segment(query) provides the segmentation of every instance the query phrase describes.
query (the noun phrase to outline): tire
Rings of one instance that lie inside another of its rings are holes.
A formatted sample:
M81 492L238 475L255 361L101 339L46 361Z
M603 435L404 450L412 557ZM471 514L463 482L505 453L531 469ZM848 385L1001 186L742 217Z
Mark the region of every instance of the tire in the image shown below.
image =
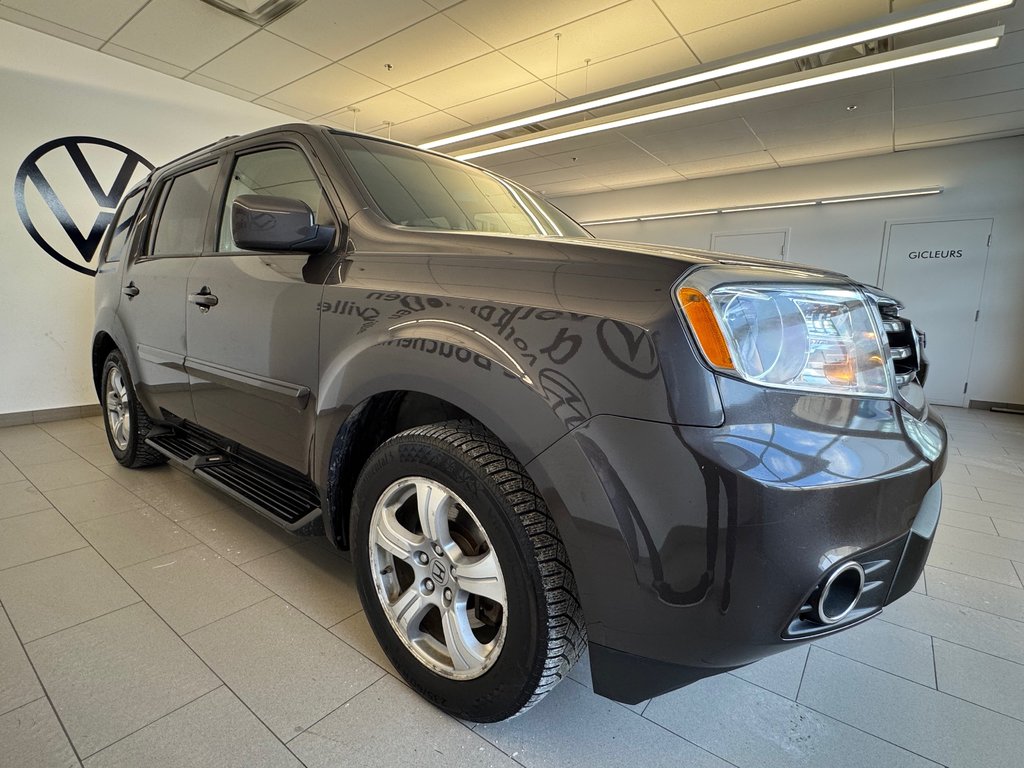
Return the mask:
M542 699L570 670L586 646L586 631L575 582L563 543L544 502L524 468L495 436L476 421L458 420L410 429L386 441L371 455L360 474L354 492L351 541L360 597L371 627L390 661L413 689L450 715L477 722L494 722L521 714ZM435 508L438 514L420 514ZM434 587L426 593L428 579Z
M168 460L165 456L145 443L145 437L153 427L153 423L141 405L135 392L130 373L119 350L113 350L108 355L103 365L101 383L101 405L108 443L114 456L121 465L131 468L138 468L163 464ZM120 420L115 414L120 413ZM119 422L120 428L114 427Z

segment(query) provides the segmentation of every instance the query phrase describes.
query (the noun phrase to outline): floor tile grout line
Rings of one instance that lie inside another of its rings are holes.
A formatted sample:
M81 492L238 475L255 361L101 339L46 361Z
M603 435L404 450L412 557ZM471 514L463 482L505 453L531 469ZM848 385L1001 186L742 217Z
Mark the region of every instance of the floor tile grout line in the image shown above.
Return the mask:
M970 573L959 571L949 568L928 563L926 567L934 570L941 571L979 580L989 583L1013 589L1018 589L1014 585ZM1013 568L1013 561L1005 558L999 558L1007 560ZM1024 590L1024 585L1020 588Z
M51 697L49 692L38 671L35 664L27 650L16 627L10 617L2 600L0 600L0 611L10 624L25 657L33 671L34 676L63 732L68 744L80 765L82 764L82 758L64 722Z
M138 733L198 701L214 693L221 688L227 688L222 684L212 689L207 691L163 714L153 720L118 738L114 741L87 755L84 759L88 760L130 737Z
M1024 718L1011 715L938 688L931 688L918 682L889 673L884 670L879 670L891 676L900 678L924 689L943 696L963 702L967 704L1003 717L1016 721L1024 723ZM877 668L855 659L851 659L843 655L827 649L821 648L821 650L865 667L878 670ZM933 651L933 664L935 659ZM933 638L933 649L934 647L934 636Z
M386 678L394 677L375 663L372 664L382 672L381 675L356 692L311 724L292 736L286 741L281 740L285 747L291 750L289 745L294 741L303 735L310 733L330 740L330 738L313 730L319 724L352 701L358 696L365 692Z
M232 694L283 746L287 747L284 743L277 735L249 706L231 687L192 647L183 636L176 632L148 601L143 598L142 601L153 614L169 631L175 635L188 650L207 670L210 674L232 693ZM97 554L106 562L109 567L116 571L117 570L97 549ZM43 685L41 679L39 684Z
M942 598L931 594L926 594L925 596L950 605L954 605L967 608L981 612L987 615L994 616L1019 624L1024 624L1024 618L1018 619L983 609L972 604L959 602ZM998 584L998 582L990 582L994 584Z
M940 690L938 683L939 678L937 670L937 656L935 648L935 637L931 635L930 641L933 664L933 673L935 686L935 690Z
M1018 661L968 645L963 642L952 641L947 638L935 635L897 623L879 616L877 620L905 630L919 634L987 656L1024 667L1024 661Z
M43 700L46 699L45 690L42 694L31 700L19 704L8 710L0 711L0 720L10 714L30 705ZM40 690L42 690L42 686L40 684Z
M47 634L25 641L26 646L52 637L61 633L81 626L95 620L106 617L125 609L139 604L141 602L145 602L140 596L138 599L126 604L89 618L47 633Z
M186 632L179 633L179 635L184 641L187 636L205 629L218 622L260 605L276 597L280 599L280 596L272 593L250 604L233 611L198 627L190 629ZM157 609L153 608L154 612Z
M17 564L0 568L0 574L21 566L40 562L61 556L62 555L88 548L92 548L91 544L86 540L84 545L56 553L32 560ZM48 510L39 510L43 512Z

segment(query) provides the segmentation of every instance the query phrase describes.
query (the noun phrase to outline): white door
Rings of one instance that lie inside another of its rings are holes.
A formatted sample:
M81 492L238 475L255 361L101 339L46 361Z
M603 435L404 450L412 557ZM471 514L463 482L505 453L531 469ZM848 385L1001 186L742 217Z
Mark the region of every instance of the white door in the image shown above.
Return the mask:
M712 234L711 250L760 258L780 260L785 258L787 241L787 230L773 230L769 231L733 233L724 232Z
M939 404L962 406L967 403L968 377L992 226L992 219L892 224L888 226L884 261L880 268L880 284L883 289L906 305L905 315L927 335L927 355L930 365L925 389L930 401Z

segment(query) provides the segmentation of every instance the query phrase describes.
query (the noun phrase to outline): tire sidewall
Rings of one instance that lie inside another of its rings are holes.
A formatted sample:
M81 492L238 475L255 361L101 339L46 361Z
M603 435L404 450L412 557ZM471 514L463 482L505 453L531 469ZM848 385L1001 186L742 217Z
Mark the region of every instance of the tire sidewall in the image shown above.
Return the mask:
M453 714L478 721L495 721L509 717L523 707L539 683L546 651L547 633L543 581L533 558L531 541L522 526L512 521L505 496L493 481L445 442L425 436L407 436L386 443L373 455L362 472L355 490L351 541L359 591L364 610L385 653L405 679L425 698ZM395 633L378 596L370 569L369 528L376 503L387 487L399 479L415 476L425 477L447 486L469 506L489 537L502 570L508 606L505 613L506 633L501 653L490 669L478 678L458 681L433 673L416 658Z
M109 446L115 458L124 466L131 466L134 460L137 448L138 436L138 421L137 417L138 407L133 381L129 371L120 352L116 350L109 353L105 361L102 371L100 399L103 415L104 429L107 436ZM129 432L127 448L123 451L118 448L112 434L107 411L106 400L109 373L112 368L117 368L120 372L126 386L128 405L131 417L131 428Z

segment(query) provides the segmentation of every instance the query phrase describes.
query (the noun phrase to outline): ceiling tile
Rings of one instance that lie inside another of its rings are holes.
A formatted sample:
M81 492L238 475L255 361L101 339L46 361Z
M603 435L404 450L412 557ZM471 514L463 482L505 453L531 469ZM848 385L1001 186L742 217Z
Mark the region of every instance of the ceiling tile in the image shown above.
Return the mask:
M446 11L448 16L496 48L503 47L572 22L618 4L622 0L518 0L514 2L496 2L492 0L467 0Z
M557 83L557 90L567 98L573 98L641 81L658 75L692 67L698 62L680 38L673 38L647 47L626 53L612 58L582 66L574 70L560 72L557 78L548 78L544 81L553 86ZM661 99L681 97L678 93L660 95ZM633 108L636 104L631 102L627 105L616 105L616 109Z
M268 26L268 30L334 60L355 52L411 25L435 13L436 9L421 0L384 0L360 7L355 3L340 2L336 0L306 0L302 4Z
M147 0L105 0L101 3L78 0L3 0L5 5L91 36L106 40L112 35L135 13L146 4Z
M696 178L744 172L778 167L776 163L766 151L758 151L683 163L672 166L674 170L688 178Z
M397 90L392 90L355 104L352 109L344 109L324 116L324 122L348 130L352 130L354 117L354 130L366 132L378 129L387 121L397 124L405 122L434 112L433 108Z
M261 95L269 93L330 63L327 59L266 31L260 31L230 49L199 69L199 73L223 82Z
M865 147L855 150L836 152L831 152L827 154L818 154L813 150L808 150L806 154L796 147L788 149L786 153L776 159L780 166L793 166L836 161L854 158L859 158L888 153L892 151L891 142L875 147Z
M333 64L308 75L268 94L270 98L314 115L319 115L338 110L387 90L386 86L338 64Z
M128 61L153 70L181 78L189 73L189 69L183 68L111 43L105 43L101 49L103 53Z
M502 52L540 78L551 78L558 72L575 70L585 65L586 59L590 58L592 67L598 62L651 46L676 37L674 30L650 0L631 0L625 3L507 47ZM560 40L555 38L556 31L561 35Z
M235 86L204 75L196 72L193 72L185 77L186 80L222 93L248 101L255 99L259 94Z
M394 126L392 133L394 139L410 143L420 143L439 136L452 133L467 128L470 124L443 111L438 111Z
M840 3L833 0L799 0L791 3L684 36L685 40L704 63L753 51L810 35L821 34L860 21L883 18L888 12L888 0L862 0Z
M892 92L889 87L857 93L844 94L825 99L809 101L802 104L789 104L779 108L754 111L744 111L744 118L755 134L799 130L821 124L852 125L870 115L881 115L891 122ZM805 98L815 94L807 91ZM849 106L857 106L850 111Z
M268 97L261 97L254 100L255 103L304 121L311 121L317 116L312 113L277 101Z
M981 116L946 122L911 126L904 126L897 123L896 136L896 145L900 148L907 148L914 145L939 142L948 143L952 140L976 140L989 137L994 134L1003 135L1024 135L1024 110L1000 114Z
M198 0L152 0L111 39L112 43L190 70L197 68L256 31L256 26Z
M500 93L455 106L450 107L448 111L473 125L480 125L523 112L539 110L553 106L557 95L556 91L538 80Z
M988 115L1002 114L1024 110L1024 90L1016 90L1004 93L984 95L971 98L959 99L903 109L897 109L895 119L897 128L908 128L916 126L968 119Z
M576 194L593 192L608 191L609 188L592 179L585 178L567 182L561 182L545 185L542 189L534 190L541 194L552 197L559 196L566 196Z
M684 34L732 21L792 2L794 0L729 0L729 2L680 2L672 0L655 0L660 8L669 19L680 34Z
M682 180L681 175L672 169L664 167L633 170L624 170L608 174L591 175L588 177L612 189L622 189Z
M876 130L864 130L849 134L825 133L819 138L813 138L803 142L791 142L784 146L770 147L771 155L780 163L791 162L794 158L843 154L847 155L859 152L873 152L881 148L892 149L892 130L891 125L886 128L881 126Z
M810 145L822 145L835 148L834 151L846 151L847 144L852 149L868 146L873 147L891 143L892 131L892 113L887 111L881 113L853 114L841 120L828 122L795 124L787 126L779 125L770 130L757 131L757 136L766 148L774 154L785 148Z
M94 49L99 49L104 43L104 39L98 38L61 25L0 4L0 18L20 25L41 32Z
M422 78L491 51L489 46L443 15L436 15L345 58L342 63L355 70L394 87Z
M560 167L547 158L538 158L534 157L517 160L500 166L499 174L512 178L519 179L527 175L555 169Z
M1024 82L1024 64L1017 64L988 70L964 73L956 76L904 85L897 81L896 92L896 108L906 108L944 101L966 98L977 95L1005 92L1020 88Z
M531 74L498 52L493 52L402 86L403 91L425 102L441 109L493 95L502 96L505 92L535 80ZM503 115L511 114L514 110L510 108Z

